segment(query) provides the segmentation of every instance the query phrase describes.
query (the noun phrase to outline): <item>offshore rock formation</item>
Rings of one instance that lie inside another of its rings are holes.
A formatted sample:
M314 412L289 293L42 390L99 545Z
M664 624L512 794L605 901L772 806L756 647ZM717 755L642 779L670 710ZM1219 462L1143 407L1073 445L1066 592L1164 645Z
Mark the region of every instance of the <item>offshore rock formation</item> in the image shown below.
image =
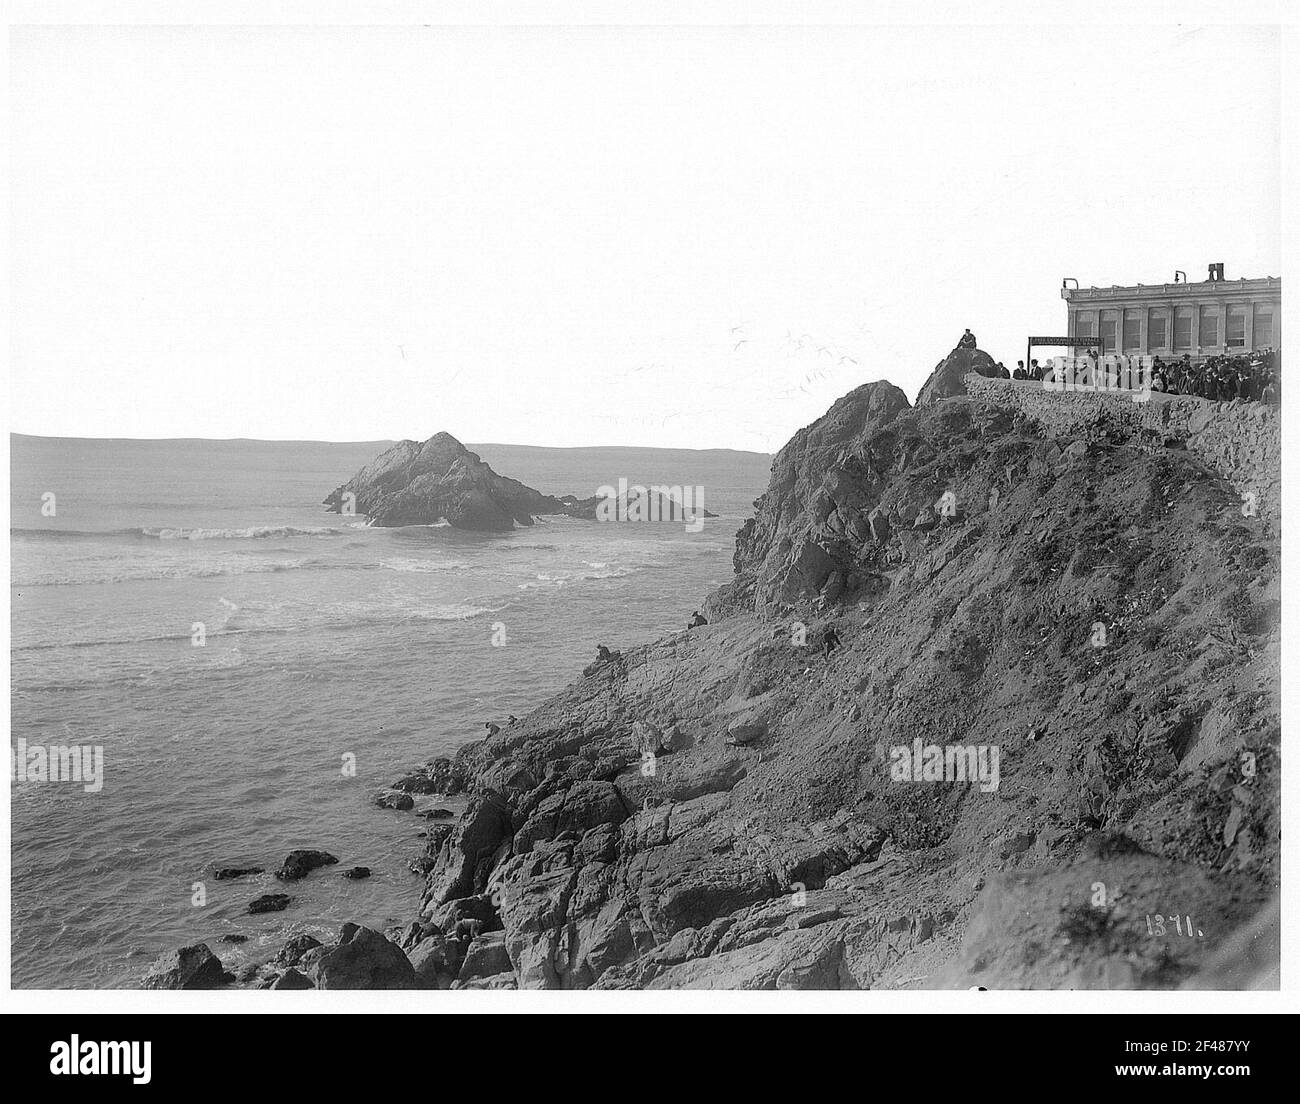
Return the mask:
M373 525L384 527L446 523L459 529L486 531L511 531L515 525L532 526L536 515L562 515L595 521L604 498L595 495L582 499L570 494L556 498L500 475L448 433L442 431L423 443L405 440L384 453L323 501L331 511L342 512L349 507L357 514L368 516ZM685 499L678 488L645 487L643 520L672 520L681 517ZM718 516L697 505L698 516L708 518Z
M1216 471L1184 448L1151 449L1118 424L1055 434L1010 406L958 396L912 410L893 386L860 387L792 440L774 464L772 484L738 539L735 580L710 598L711 624L624 652L495 735L427 766L423 775L475 795L458 823L435 825L415 866L427 876L421 918L393 936L417 965L417 984L465 987L1147 987L1272 985L1277 926L1259 918L1279 883L1279 542ZM965 779L906 781L896 773L897 750L956 744L1000 749L1000 778L993 790ZM841 643L826 656L817 646L830 624ZM1235 952L1250 930L1249 961Z
M331 511L343 512L348 494L357 514L368 516L375 526L434 525L444 520L454 527L473 530L509 531L516 525L532 526L534 515L565 513L562 501L534 490L516 480L501 476L448 433L441 432L422 443L406 440L389 449L324 500Z

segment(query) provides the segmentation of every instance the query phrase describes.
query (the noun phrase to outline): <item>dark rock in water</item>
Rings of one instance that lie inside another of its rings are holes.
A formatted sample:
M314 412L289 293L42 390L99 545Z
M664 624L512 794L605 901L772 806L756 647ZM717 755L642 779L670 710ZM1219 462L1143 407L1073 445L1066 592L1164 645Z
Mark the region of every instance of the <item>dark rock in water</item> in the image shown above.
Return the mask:
M242 944L248 940L248 936L243 934L235 933L229 933L221 937L221 942L236 944Z
M304 877L313 870L326 865L336 864L339 860L328 852L317 850L304 849L292 851L285 859L280 870L276 874L277 878L287 881L298 880Z
M219 988L228 983L226 973L219 958L212 953L206 944L200 944L180 948L162 957L155 962L144 979L142 987L148 989L193 990Z
M284 911L292 899L289 895L281 894L268 894L259 897L250 902L247 910L249 914L253 915L274 912Z
M392 792L381 792L374 797L373 802L377 807L403 811L408 811L414 807L414 800L408 793Z
M420 795L425 795L438 793L437 785L426 771L416 771L399 779L391 785L391 789L399 792Z
M363 866L355 866L344 872L342 877L353 880L359 880L369 878L371 874L370 868Z
M291 938L272 959L272 964L281 967L296 966L307 952L322 945L320 941L310 934L301 934Z
M215 880L226 880L238 878L243 876L260 874L264 872L264 868L258 867L223 867L217 869L214 874Z
M417 815L427 819L447 819L452 818L456 815L452 810L440 807L420 811Z
M343 926L337 943L311 952L317 985L322 989L415 989L415 975L412 965L400 948L376 931L348 922Z
M532 526L534 515L565 513L564 504L515 480L501 476L447 432L441 432L422 443L406 440L388 450L325 499L325 506L340 513L351 500L358 515L367 515L375 526L434 525L444 520L455 528L488 531L509 531L516 525Z
M465 780L462 768L447 757L440 757L429 762L423 770L433 787L431 792L447 796L453 796L465 790Z
M440 432L423 443L405 440L388 450L323 500L328 509L339 513L351 506L356 514L368 516L373 524L384 527L435 524L444 521L457 528L485 531L509 531L516 525L531 526L535 515L563 515L594 520L603 498L596 496L581 500L570 494L557 499L499 474L447 432ZM647 509L657 510L659 519L685 521L682 488L647 487ZM698 510L703 517L717 517L693 502L691 521Z
M273 990L304 990L316 988L315 984L307 977L295 969L290 968L273 982L270 987Z

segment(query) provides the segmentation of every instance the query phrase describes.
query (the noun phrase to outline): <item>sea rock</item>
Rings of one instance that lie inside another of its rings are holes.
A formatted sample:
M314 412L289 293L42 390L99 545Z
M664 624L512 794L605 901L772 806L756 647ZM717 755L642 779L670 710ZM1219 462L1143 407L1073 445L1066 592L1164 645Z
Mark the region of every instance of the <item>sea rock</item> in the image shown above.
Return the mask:
M314 969L317 987L323 989L415 989L415 975L410 962L400 948L377 932L353 923L343 924L337 943L309 952L314 957Z
M534 515L567 513L566 503L500 475L448 433L441 431L422 443L406 440L387 450L325 499L325 506L337 513L352 508L378 526L430 525L444 521L456 528L487 531L509 531L517 525L532 526Z
M247 910L248 914L253 915L283 911L287 908L292 898L285 894L267 894L258 897L249 903Z
M296 969L290 968L278 977L269 987L273 990L307 990L316 988L315 984L305 975L301 973Z
M210 950L206 944L202 943L180 948L161 957L152 965L141 986L145 989L195 990L200 989L215 989L227 984L228 978L220 960Z
M260 874L264 872L264 868L258 867L222 867L215 870L214 877L217 880L226 880L235 879L243 876Z
M439 793L438 785L426 770L424 771L416 771L404 776L393 783L390 789L399 792L418 795L425 795Z
M339 860L330 853L319 850L302 849L292 851L285 859L280 870L276 873L276 877L286 881L299 880L314 870L322 866L336 864Z
M360 880L368 878L372 875L370 868L363 866L355 866L343 872L343 877L352 880Z
M414 800L409 794L400 792L384 791L375 795L372 803L378 807L400 811L410 811L414 806Z
M294 936L284 944L271 961L273 965L284 968L297 965L307 952L322 945L321 941L309 934L303 934Z

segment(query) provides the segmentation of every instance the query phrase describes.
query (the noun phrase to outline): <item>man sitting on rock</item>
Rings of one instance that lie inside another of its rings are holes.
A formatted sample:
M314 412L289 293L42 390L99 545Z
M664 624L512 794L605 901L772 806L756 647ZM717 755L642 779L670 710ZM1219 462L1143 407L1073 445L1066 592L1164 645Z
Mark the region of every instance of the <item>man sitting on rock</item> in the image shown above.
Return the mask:
M485 728L489 737L494 737L500 731L500 727L493 722L485 722Z
M975 349L977 346L976 338L968 327L959 340L957 347L959 349Z
M702 616L698 610L695 610L686 628L691 629L709 624L707 619Z

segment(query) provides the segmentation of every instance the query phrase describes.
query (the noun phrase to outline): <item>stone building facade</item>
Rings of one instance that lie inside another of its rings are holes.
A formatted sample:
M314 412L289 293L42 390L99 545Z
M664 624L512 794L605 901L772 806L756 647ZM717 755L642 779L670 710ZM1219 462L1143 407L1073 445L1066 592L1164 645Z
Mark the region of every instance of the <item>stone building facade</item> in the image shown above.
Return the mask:
M1069 335L1105 353L1160 356L1168 360L1188 355L1195 361L1214 355L1237 354L1281 347L1281 279L1274 277L1230 281L1223 277L1223 265L1211 265L1210 278L1203 282L1099 288L1062 287L1061 296L1067 303Z

